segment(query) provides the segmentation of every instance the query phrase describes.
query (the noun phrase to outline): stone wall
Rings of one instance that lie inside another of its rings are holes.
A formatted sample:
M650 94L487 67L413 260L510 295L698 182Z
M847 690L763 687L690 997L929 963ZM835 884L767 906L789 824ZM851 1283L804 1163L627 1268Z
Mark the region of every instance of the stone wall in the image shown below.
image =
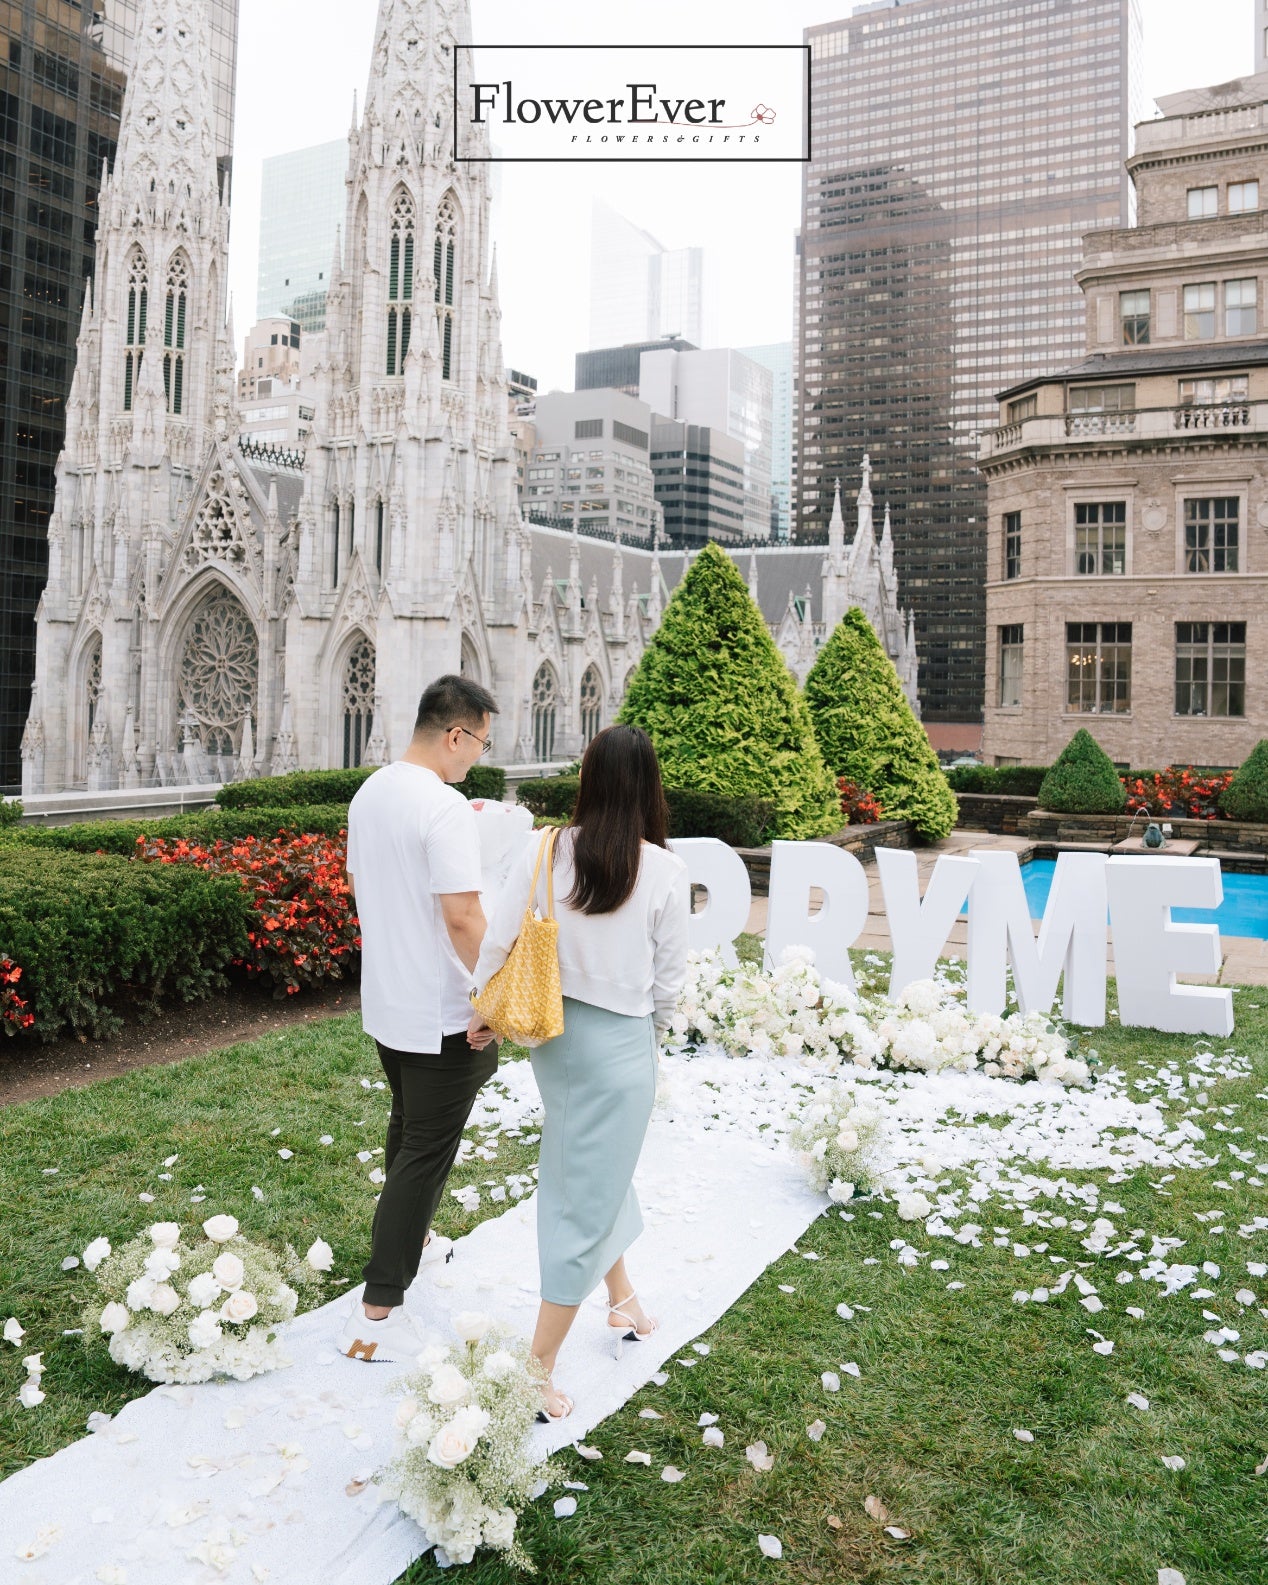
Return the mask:
M1040 845L1067 848L1081 846L1108 849L1131 834L1139 837L1147 822L1138 815L1133 823L1129 816L1067 814L1036 809L1019 823L1018 834ZM1170 822L1174 841L1197 841L1196 855L1240 860L1247 865L1268 865L1268 825L1249 822L1171 818Z
M878 847L907 849L917 845L910 821L882 821L873 824L849 826L833 836L819 839L852 853L864 863L872 857ZM768 896L771 855L771 847L736 849L746 866L754 896Z
M957 829L1008 835L1021 835L1021 823L1025 817L1037 808L1037 798L1030 797L976 793L956 793L959 810Z

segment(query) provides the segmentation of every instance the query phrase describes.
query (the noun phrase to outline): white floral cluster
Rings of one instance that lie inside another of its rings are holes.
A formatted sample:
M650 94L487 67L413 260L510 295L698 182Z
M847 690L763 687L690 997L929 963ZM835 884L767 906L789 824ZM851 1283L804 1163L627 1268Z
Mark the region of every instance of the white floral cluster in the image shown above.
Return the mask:
M819 975L809 948L790 947L773 973L751 963L728 969L716 952L690 953L687 979L671 1028L670 1049L683 1050L713 1044L730 1055L793 1059L816 1071L834 1071L844 1066L937 1072L948 1069L1014 1079L1032 1078L1069 1086L1088 1083L1088 1065L1071 1055L1066 1037L1044 1014L978 1014L967 1009L963 988L941 979L913 982L895 998L863 995Z
M452 1321L462 1347L431 1346L418 1356L419 1369L402 1383L407 1394L396 1413L396 1424L402 1435L402 1449L380 1480L386 1492L421 1527L441 1566L470 1563L481 1547L503 1552L514 1565L533 1573L533 1565L515 1536L518 1518L526 1503L561 1476L556 1467L533 1458L528 1439L541 1401L538 1381L531 1370L527 1347L478 1312L461 1312Z
M158 1383L198 1383L223 1375L240 1381L289 1363L281 1349L277 1329L296 1314L300 1288L317 1288L333 1261L333 1251L322 1239L315 1241L302 1262L288 1245L285 1260L241 1236L236 1218L217 1214L202 1224L203 1239L186 1244L178 1223L157 1223L115 1252L105 1237L96 1238L83 1252L83 1265L96 1275L98 1295L84 1310L84 1338L109 1337L109 1355L117 1363Z
M813 1186L838 1204L845 1204L858 1191L867 1191L880 1184L883 1169L882 1154L883 1125L880 1111L857 1098L850 1084L837 1079L817 1087L796 1112L788 1141L800 1152Z

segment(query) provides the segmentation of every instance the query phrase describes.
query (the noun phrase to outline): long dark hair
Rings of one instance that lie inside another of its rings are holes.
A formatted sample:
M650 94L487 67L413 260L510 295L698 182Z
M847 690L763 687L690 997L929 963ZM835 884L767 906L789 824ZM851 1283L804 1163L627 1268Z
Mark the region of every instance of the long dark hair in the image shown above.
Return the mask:
M668 810L653 742L641 728L615 724L597 734L585 752L581 767L579 793L568 827L574 830L573 860L575 879L567 904L586 915L615 912L631 895L638 881L642 841L665 849L667 842Z

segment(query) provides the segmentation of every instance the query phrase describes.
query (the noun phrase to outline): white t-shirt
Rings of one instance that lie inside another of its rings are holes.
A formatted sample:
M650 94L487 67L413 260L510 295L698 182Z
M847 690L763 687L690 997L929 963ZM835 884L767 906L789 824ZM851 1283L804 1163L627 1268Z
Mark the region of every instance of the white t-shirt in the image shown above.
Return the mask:
M480 842L474 813L466 799L427 768L399 761L376 772L359 788L349 808L347 869L353 879L362 939L362 1018L364 1031L387 1047L404 1052L439 1053L443 1035L466 1031L471 1013L469 994L474 979L455 952L444 921L440 896L481 890Z

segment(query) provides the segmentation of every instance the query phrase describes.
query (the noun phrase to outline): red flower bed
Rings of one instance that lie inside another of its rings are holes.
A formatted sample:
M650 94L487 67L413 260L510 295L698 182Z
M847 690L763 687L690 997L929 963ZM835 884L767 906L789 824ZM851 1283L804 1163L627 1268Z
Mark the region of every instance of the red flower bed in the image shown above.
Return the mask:
M842 811L850 825L878 823L883 817L883 809L874 796L843 776L837 783Z
M345 873L346 835L344 831L337 840L317 835L284 835L270 839L251 837L204 846L181 840L139 839L137 857L148 862L192 864L209 871L236 876L253 898L255 918L248 935L252 950L235 965L245 967L249 975L272 979L277 997L298 993L304 987L340 977L358 961L361 947L360 931Z
M1212 820L1222 818L1218 800L1233 778L1233 772L1201 776L1191 766L1186 768L1170 767L1148 778L1120 778L1127 793L1128 811L1132 812L1140 805L1146 805L1153 816Z
M21 980L23 970L6 956L0 956L0 1021L6 1034L10 1036L31 1029L36 1019L28 1009L28 1003L20 996L15 988Z

